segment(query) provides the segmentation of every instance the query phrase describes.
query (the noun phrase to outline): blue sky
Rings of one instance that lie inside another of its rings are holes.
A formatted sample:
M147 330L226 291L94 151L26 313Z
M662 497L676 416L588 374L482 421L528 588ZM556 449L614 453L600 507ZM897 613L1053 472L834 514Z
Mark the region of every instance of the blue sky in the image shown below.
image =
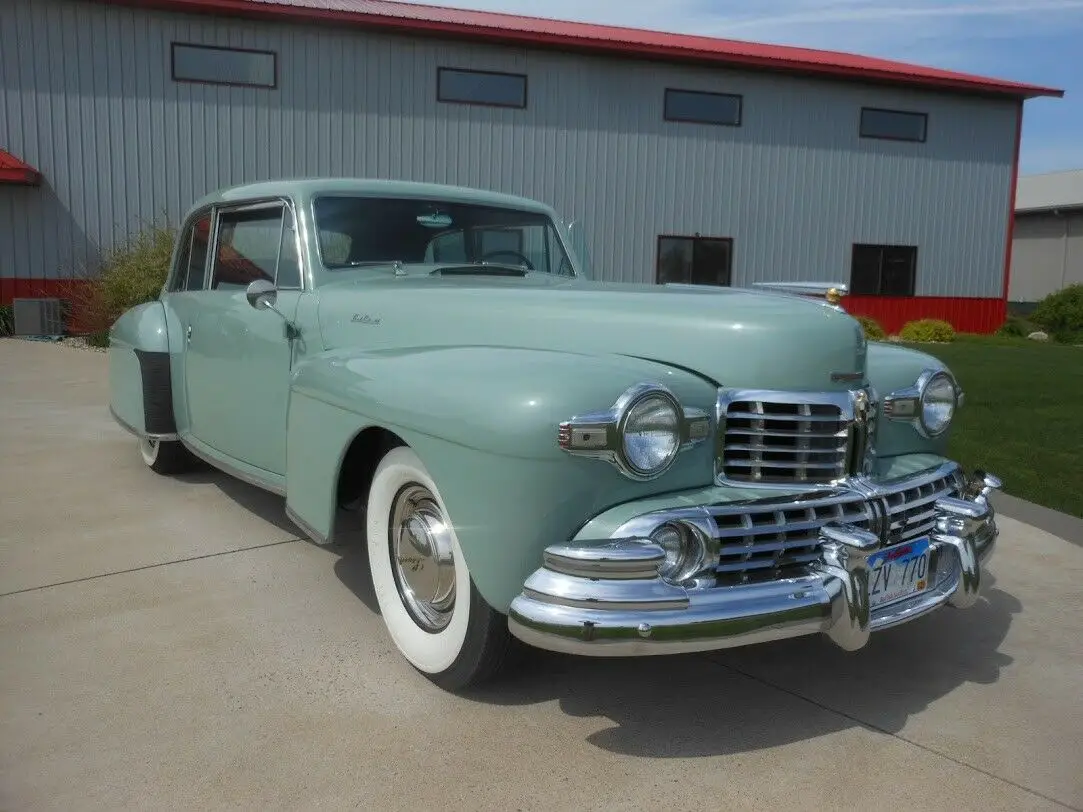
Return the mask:
M701 34L779 44L846 51L1064 89L1065 98L1039 98L1026 102L1021 159L1022 174L1083 168L1083 0L969 0L957 3L928 0L692 0L545 0L443 0L442 5Z

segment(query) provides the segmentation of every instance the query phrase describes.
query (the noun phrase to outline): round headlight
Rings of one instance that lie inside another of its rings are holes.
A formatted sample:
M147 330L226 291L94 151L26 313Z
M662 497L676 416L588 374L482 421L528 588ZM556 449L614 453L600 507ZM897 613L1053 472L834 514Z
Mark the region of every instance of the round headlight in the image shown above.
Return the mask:
M957 394L953 380L945 372L937 372L928 381L922 390L920 404L920 417L922 425L929 434L935 436L942 434L949 426L953 418L957 403Z
M657 528L650 536L651 541L661 547L665 554L665 560L659 565L659 573L662 578L675 583L680 583L693 575L702 568L704 560L704 549L697 534L693 529L682 523L666 523Z
M648 477L659 475L669 467L679 451L681 418L680 407L670 396L662 392L650 392L634 401L627 410L621 432L621 448L624 462L635 474Z

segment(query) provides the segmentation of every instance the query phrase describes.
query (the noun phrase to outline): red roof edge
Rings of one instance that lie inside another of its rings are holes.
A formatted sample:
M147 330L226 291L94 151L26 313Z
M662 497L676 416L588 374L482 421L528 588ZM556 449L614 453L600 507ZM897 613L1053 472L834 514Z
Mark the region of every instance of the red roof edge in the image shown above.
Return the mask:
M629 28L535 18L500 13L471 11L418 4L418 8L441 12L428 18L305 3L297 0L97 0L108 4L255 19L279 19L297 22L349 24L388 31L508 44L681 62L723 65L867 81L1013 98L1064 97L1064 90L836 52L740 42ZM557 24L562 30L542 30L553 26L538 23ZM379 1L362 5L378 9Z
M36 186L41 184L42 178L41 173L12 154L0 148L0 183L30 185Z

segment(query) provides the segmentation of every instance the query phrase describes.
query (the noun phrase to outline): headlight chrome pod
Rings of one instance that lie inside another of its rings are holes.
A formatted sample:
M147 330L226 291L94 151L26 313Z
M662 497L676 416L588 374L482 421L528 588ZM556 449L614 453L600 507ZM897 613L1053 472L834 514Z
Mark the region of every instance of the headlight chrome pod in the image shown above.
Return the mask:
M885 397L883 409L885 417L891 420L909 422L926 438L935 438L944 434L949 428L962 401L963 394L953 376L945 369L928 369L923 371L913 386L890 393Z
M661 383L643 382L626 390L608 410L577 416L560 424L558 434L558 445L570 454L607 460L628 478L643 481L654 479L664 474L672 465L682 451L706 441L710 434L711 421L708 412L699 409L683 407L673 393Z

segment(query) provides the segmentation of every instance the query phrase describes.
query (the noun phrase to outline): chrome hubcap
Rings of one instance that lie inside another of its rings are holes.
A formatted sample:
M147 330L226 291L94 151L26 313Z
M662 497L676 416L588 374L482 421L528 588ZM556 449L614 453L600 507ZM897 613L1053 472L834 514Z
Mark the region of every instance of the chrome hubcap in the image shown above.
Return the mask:
M427 632L438 632L450 622L455 600L455 569L450 530L434 497L424 486L413 484L404 488L398 493L392 506L389 527L389 550L396 582L401 600L416 623Z

